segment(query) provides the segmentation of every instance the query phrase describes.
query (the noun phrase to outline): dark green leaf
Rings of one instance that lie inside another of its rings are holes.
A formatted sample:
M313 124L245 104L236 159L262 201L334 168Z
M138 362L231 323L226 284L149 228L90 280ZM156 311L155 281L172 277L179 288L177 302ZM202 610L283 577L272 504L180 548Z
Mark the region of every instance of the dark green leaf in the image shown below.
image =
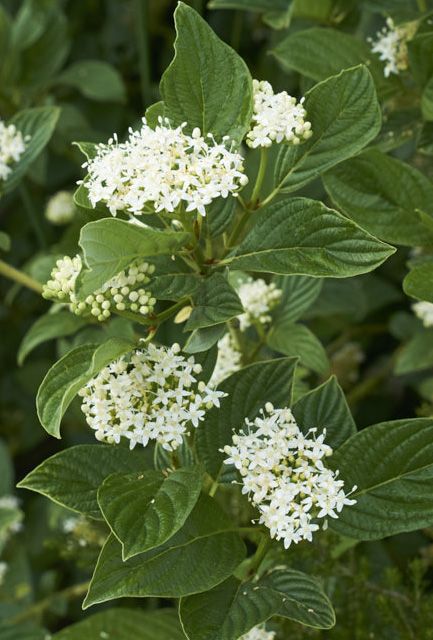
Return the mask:
M140 451L131 451L118 445L94 444L96 445L79 445L63 450L47 459L32 471L19 483L18 487L28 489L44 495L54 502L72 510L96 519L103 519L97 500L97 489L107 477L116 472L124 472L141 471L152 466L152 458L150 450Z
M185 637L181 628L177 613L174 609L165 608L157 611L141 611L136 609L114 608L93 615L54 634L51 640L102 640L106 639L121 640L184 640Z
M204 464L207 471L213 478L217 479L222 470L223 462L226 455L219 450L231 442L233 433L242 430L245 425L245 418L254 419L267 402L271 402L277 407L290 407L293 379L297 358L282 358L253 364L237 372L222 382L219 388L228 395L221 400L221 407L212 409L207 413L205 421L200 424L196 432L196 447L199 458Z
M401 375L418 371L428 368L433 367L433 329L426 329L417 333L399 350L395 364L395 373Z
M42 151L50 139L52 135L59 117L60 112L57 107L39 107L20 111L9 121L21 132L24 137L30 136L30 138L26 143L26 148L18 162L12 165L12 172L6 180L1 186L1 191L5 193L15 188L19 182Z
M186 327L187 331L211 326L225 322L243 313L243 308L238 296L225 277L219 273L215 273L202 281L197 291L193 296L193 310L188 320Z
M236 269L283 274L299 274L312 276L347 277L373 270L396 250L392 247L383 243L334 210L327 208L320 202L303 198L292 198L279 201L263 210L261 217L246 236L237 249L223 261Z
M36 321L25 335L19 347L17 358L19 364L22 365L24 361L31 351L39 345L47 341L73 334L86 325L86 320L67 311L56 313L49 313L42 316Z
M330 602L317 581L302 572L281 568L268 574L258 581L243 583L232 577L208 592L182 598L179 612L183 627L189 640L236 640L261 623L275 615L293 620L309 627L327 629L335 625L335 615Z
M166 114L177 126L186 121L190 130L198 126L203 134L211 133L218 137L226 135L240 143L249 128L252 111L252 81L247 66L234 50L219 39L205 21L190 7L180 1L175 12L175 22L177 35L175 43L175 57L162 78L160 88Z
M317 428L319 432L326 430L326 443L335 449L350 437L356 433L356 426L342 390L334 375L324 383L303 396L297 401L293 408L293 413L301 430L305 433L312 428Z
M433 261L427 260L417 264L415 264L403 281L403 288L406 294L415 298L433 303Z
M198 467L185 467L172 472L167 477L159 471L142 471L132 474L117 473L109 476L100 487L98 493L99 506L110 527L122 545L122 556L124 560L162 545L174 535L183 525L198 500L201 489L202 473Z
M55 80L56 84L71 86L77 89L86 97L93 100L100 101L124 102L126 98L126 93L124 84L122 78L116 69L112 66L103 61L87 59L73 63L58 76Z
M426 418L381 423L364 429L344 443L330 459L333 468L340 470L340 477L344 480L346 491L357 485L353 496L358 502L354 505L344 507L338 518L329 522L333 529L345 536L361 540L374 540L404 532L431 526L433 522L433 511L431 497L433 489L433 420Z
M99 288L111 278L127 267L133 260L161 254L170 255L178 250L188 242L190 238L189 233L162 231L140 227L118 219L107 218L86 224L81 231L79 243L83 250L85 262L89 268L82 273L79 295L85 297Z
M267 337L267 343L273 350L286 356L299 357L301 364L310 369L322 375L326 374L330 366L325 350L318 338L304 325L283 321L273 325Z
M360 152L379 133L381 122L381 114L371 74L365 66L359 66L342 72L318 84L306 95L305 106L307 117L312 123L313 135L308 141L298 146L282 145L275 168L275 182L283 192L294 191L321 175L335 165Z
M226 327L224 324L220 324L200 329L194 330L188 339L184 347L184 352L194 354L206 351L218 342L222 338L226 331Z
M324 180L325 187L335 204L360 226L379 238L389 242L406 245L433 245L433 232L424 225L419 216L419 209L433 218L433 184L418 170L394 158L372 149L341 164L325 175Z
M108 539L100 555L84 605L85 608L98 603L117 598L128 597L179 597L208 590L227 579L245 556L245 547L239 536L232 531L232 523L222 511L215 501L207 496L202 496L181 530L164 545L123 562L121 558L121 547L112 534Z
M105 366L122 355L132 350L134 346L133 342L118 338L112 338L101 344L86 344L75 348L53 365L46 375L41 384L37 396L37 406L38 416L42 425L50 435L60 439L60 425L63 415L77 393L85 384Z
M303 316L304 312L308 310L319 296L323 283L321 279L304 276L279 276L274 279L275 284L282 292L281 300L278 306L274 309L273 316L277 322L288 322L297 320Z

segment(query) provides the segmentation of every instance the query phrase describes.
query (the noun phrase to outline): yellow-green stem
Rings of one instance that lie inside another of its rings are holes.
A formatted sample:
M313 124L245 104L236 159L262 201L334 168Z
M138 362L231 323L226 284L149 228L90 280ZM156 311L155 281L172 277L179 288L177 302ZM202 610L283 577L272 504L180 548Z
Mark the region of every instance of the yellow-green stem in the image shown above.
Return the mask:
M54 593L44 599L37 602L7 621L13 624L18 624L35 618L39 618L50 606L54 600L58 600L59 598L63 598L67 600L71 600L79 597L83 595L87 592L89 585L89 581L68 587L62 591Z
M268 159L268 147L261 147L260 156L260 162L255 184L251 198L251 203L253 207L259 199L261 189L266 172L267 165Z
M0 259L0 274L11 280L32 290L40 294L42 293L42 285L37 281L23 272L13 267Z

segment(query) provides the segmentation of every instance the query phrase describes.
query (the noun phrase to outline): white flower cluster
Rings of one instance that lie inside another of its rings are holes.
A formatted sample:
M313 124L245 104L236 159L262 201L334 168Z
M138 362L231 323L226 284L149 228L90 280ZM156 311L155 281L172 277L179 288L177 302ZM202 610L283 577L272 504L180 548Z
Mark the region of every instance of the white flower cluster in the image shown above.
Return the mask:
M415 35L418 25L416 21L397 26L391 18L388 18L385 27L377 33L376 40L369 39L372 52L379 54L379 58L386 63L384 69L384 76L388 77L392 74L396 74L407 69L409 64L407 43Z
M2 532L2 536L17 533L22 530L23 526L21 519L22 519L22 512L18 511L20 505L20 501L16 496L12 495L4 495L0 497L0 509L13 510L17 510L17 519L9 525L7 529Z
M282 292L274 283L267 284L263 279L254 280L250 278L246 282L242 283L238 289L238 293L245 312L238 317L241 331L245 331L248 327L257 323L264 325L271 321L270 311L278 304L281 298ZM209 384L212 386L218 386L224 379L242 368L242 360L241 355L231 335L227 332L218 342L218 352L216 364Z
M284 141L296 145L312 136L311 123L305 120L307 114L303 104L303 99L299 102L285 91L275 94L270 83L266 81L253 80L253 96L254 104L251 128L247 135L246 140L247 145L253 148L271 146L273 142L280 143Z
M216 198L234 194L249 181L244 173L242 156L226 147L227 138L219 145L210 133L205 140L198 128L194 129L191 136L184 133L185 123L175 129L171 128L168 119L159 118L159 124L154 130L148 126L144 118L142 128L138 131L129 130L130 135L126 142L118 143L117 136L109 140L107 145L98 145L97 155L83 166L89 170L85 183L92 205L102 201L107 205L112 215L123 210L139 215L150 205L157 212L164 211L173 212L182 203L186 203L186 211L197 211L204 217L206 207Z
M267 631L263 626L257 626L252 629L246 634L241 637L240 640L275 640L275 632Z
M44 285L42 295L46 298L68 302L72 312L78 315L94 315L100 322L108 319L113 311L128 311L142 315L147 316L153 312L156 299L144 287L150 280L149 276L154 272L155 267L146 262L133 264L109 280L99 289L92 294L87 296L84 301L78 301L75 292L75 283L82 267L82 258L78 255L72 258L66 256L56 261L56 265L51 273L51 279Z
M234 465L241 475L243 486L242 493L247 494L260 513L259 522L269 528L271 537L283 541L285 548L304 539L311 541L312 535L320 526L314 521L328 517L337 518L344 505L351 505L357 501L348 498L343 489L344 482L338 479L338 471L332 471L324 466L323 459L332 454L332 449L324 443L325 431L316 438L315 429L310 429L306 435L301 432L289 408L275 409L270 402L253 422L246 418L247 432L233 435L233 444L225 446L223 451L229 456L224 463Z
M6 180L11 172L12 171L11 164L18 161L25 150L26 144L31 137L27 136L24 137L20 131L12 124L7 125L0 119L0 180Z
M72 194L67 191L59 191L49 199L45 212L46 219L53 224L58 225L63 225L72 221L75 216L76 210Z
M132 449L137 443L146 446L150 439L156 441L169 451L174 450L180 445L189 425L196 427L203 420L207 410L220 404L220 398L225 395L221 392L213 390L202 381L198 382L194 374L200 373L202 368L192 357L186 358L180 354L180 346L176 343L170 348L148 344L145 350L135 351L128 360L123 357L107 366L80 391L83 398L82 408L89 426L94 429L96 438L111 443L119 443L121 437L127 438Z
M257 322L261 324L266 324L271 321L271 317L268 313L280 302L282 291L276 287L275 283L268 284L262 279L258 279L254 280L251 278L239 286L238 293L239 297L244 308L244 313L239 316L240 328L242 332L253 324Z
M416 316L422 320L423 324L426 328L433 326L433 303L425 301L420 301L412 305L412 308Z
M241 369L242 365L241 360L241 353L237 350L233 339L229 332L218 341L218 353L217 358L212 376L208 384L213 387L217 387L221 382L232 374Z

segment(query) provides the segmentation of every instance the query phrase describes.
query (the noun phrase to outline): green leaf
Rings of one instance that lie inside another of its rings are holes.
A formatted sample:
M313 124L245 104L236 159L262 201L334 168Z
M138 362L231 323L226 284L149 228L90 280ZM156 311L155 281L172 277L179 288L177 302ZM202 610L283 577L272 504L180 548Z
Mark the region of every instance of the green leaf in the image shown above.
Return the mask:
M269 619L274 614L317 629L328 629L335 625L335 616L331 603L317 581L308 575L291 569L280 568L273 571L259 580L243 583L232 577L208 592L182 598L179 613L183 628L189 640L236 640L253 628Z
M418 34L408 42L409 62L409 67L412 75L415 80L421 87L425 86L433 75L433 33L429 32Z
M49 635L46 630L29 624L9 624L7 622L0 622L0 637L4 640L46 640Z
M423 91L421 100L421 104L422 112L424 120L429 121L433 121L433 76L428 82Z
M197 502L201 491L202 473L198 467L185 467L172 472L167 477L159 471L144 471L132 474L117 473L108 477L99 488L98 495L99 506L112 531L122 545L122 556L124 560L164 544L168 540L182 527Z
M207 471L213 478L217 479L222 470L224 460L226 455L220 451L224 446L231 443L233 432L238 432L244 428L246 418L253 420L268 401L278 407L290 407L293 379L297 358L282 358L253 364L237 372L222 382L219 388L228 395L221 399L221 406L208 411L205 422L200 423L195 435L196 447L199 458L204 464Z
M428 368L433 367L433 329L425 329L415 334L398 352L395 364L395 374L401 375L418 371Z
M391 421L382 423L366 428L345 442L329 460L333 468L340 470L340 477L344 480L346 491L357 485L357 489L352 496L358 501L353 505L344 507L337 520L328 521L331 527L342 535L361 540L372 540L431 526L433 522L433 511L431 498L433 489L433 420L428 418Z
M203 279L197 291L193 296L193 310L186 325L187 331L216 325L227 321L243 313L243 307L237 294L222 274L218 273L214 273L210 277Z
M403 289L406 294L415 298L433 303L433 261L427 260L419 264L415 264L403 281Z
M154 274L146 287L158 300L167 300L176 301L195 293L199 286L200 282L199 277L190 273L181 273L175 272L158 275L158 266Z
M22 365L27 356L39 345L47 341L73 334L86 325L86 320L67 311L63 311L56 313L49 313L42 316L36 321L25 335L20 345L17 356L18 364Z
M324 348L321 343L308 327L288 321L282 321L273 325L267 336L266 342L270 348L277 352L287 356L299 357L301 364L319 374L324 375L329 371L330 364Z
M103 519L97 500L97 490L104 480L113 473L141 471L152 466L152 455L150 450L140 451L131 451L118 445L94 444L96 445L79 445L63 450L47 459L27 475L17 486L42 494L57 504L95 519Z
M107 101L123 103L126 99L126 90L121 76L113 66L103 61L86 59L76 62L72 64L59 75L55 80L55 84L65 85L73 87L80 91L85 97L97 101Z
M241 539L232 529L232 523L213 499L203 495L193 510L182 529L165 544L152 550L123 562L120 545L111 534L102 550L83 606L86 608L94 604L117 598L128 597L179 597L207 590L224 581L235 569L244 558L246 551Z
M183 349L185 353L195 354L206 351L216 344L223 336L226 331L226 326L222 324L212 326L199 329L193 331L185 344Z
M433 232L424 225L419 215L419 209L433 218L433 183L418 170L377 150L371 149L339 165L324 176L325 188L335 204L360 226L379 238L392 243L407 245L433 245Z
M279 305L274 309L273 314L274 319L278 322L292 322L298 320L312 305L318 297L321 291L323 284L321 279L304 276L279 276L274 279L275 286L282 291L282 295Z
M49 11L47 11L47 2L39 0L24 0L21 5L16 15L11 28L11 35L14 48L21 50L25 49L34 44L42 35L47 25L47 19Z
M230 226L236 211L237 201L235 197L228 197L226 198L218 198L206 207L206 216L203 222L205 227L212 238L220 235Z
M102 640L106 639L121 640L185 640L184 635L180 625L177 613L174 609L166 608L154 611L141 611L136 609L120 608L113 608L95 614L84 619L77 623L63 629L52 636L52 640Z
M88 161L92 160L97 154L98 148L98 144L93 142L74 141L73 144L75 146L84 154Z
M8 178L2 183L1 192L5 193L15 188L44 148L50 139L53 133L61 111L56 107L39 107L20 111L9 121L21 132L24 137L30 136L30 138L26 143L26 149L18 161L12 165L12 171Z
M335 29L316 27L291 33L279 43L271 51L283 68L289 71L296 71L316 81L321 81L334 75L345 69L365 63L369 59L370 50L367 43L360 40L354 36ZM326 50L326 56L322 54Z
M246 64L234 50L218 38L206 22L190 7L180 1L174 14L177 36L175 42L175 57L162 77L160 88L166 115L177 125L187 121L189 130L198 126L204 134L211 133L220 138L226 135L240 143L249 128L252 112L252 80Z
M365 66L359 66L342 72L318 84L307 93L304 105L307 112L307 118L311 121L313 134L308 141L298 146L282 145L275 168L275 182L281 191L288 192L296 190L322 174L335 165L360 152L379 133L381 122L381 114L371 74Z
M287 0L210 0L207 6L211 9L237 9L255 12L276 11L285 10L287 6Z
M237 249L222 262L230 264L232 268L248 271L268 272L280 274L298 274L319 277L348 277L373 270L396 250L379 241L342 215L317 201L304 198L292 198L282 200L265 208L260 218L246 236Z
M171 255L184 246L190 239L190 233L162 231L147 228L143 228L118 219L107 218L86 224L81 231L79 243L84 253L84 258L88 268L81 274L81 284L78 292L81 297L85 297L99 288L111 278L127 267L135 259L158 255Z
M333 376L324 383L303 396L297 401L293 408L293 413L300 428L305 433L312 428L317 428L319 432L326 430L326 443L335 449L357 432L356 426L342 390L335 376Z
M85 384L105 366L122 355L132 350L135 344L131 341L117 338L112 338L101 344L86 344L76 347L53 365L46 375L41 384L37 396L37 406L38 416L42 425L50 435L60 439L60 425L63 415L77 393Z

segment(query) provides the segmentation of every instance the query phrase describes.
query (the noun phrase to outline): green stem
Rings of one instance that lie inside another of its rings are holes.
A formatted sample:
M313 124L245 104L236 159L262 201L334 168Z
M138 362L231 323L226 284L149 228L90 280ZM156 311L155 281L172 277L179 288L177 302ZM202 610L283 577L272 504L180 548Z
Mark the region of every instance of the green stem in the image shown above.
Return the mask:
M214 496L219 487L219 485L218 481L214 481L211 486L209 492L208 496L212 497Z
M248 221L249 217L249 213L247 210L242 212L232 232L229 236L226 244L227 248L232 247L237 241L241 235Z
M24 183L21 183L19 190L20 196L24 206L28 218L38 240L39 245L42 249L46 248L46 243L44 234L36 211L28 191Z
M255 184L251 198L251 203L254 208L259 199L261 189L266 172L267 165L268 161L268 147L261 147L260 156L260 162Z
M27 609L13 617L8 621L15 625L40 616L44 613L44 611L50 607L54 600L58 600L60 598L65 598L69 600L77 598L81 596L87 592L89 585L89 581L69 587L59 592L54 593L42 600L32 605Z
M249 580L254 575L261 564L271 544L271 540L267 532L263 533L255 553L252 557L248 558L239 568L235 575L239 579L243 581Z
M260 204L260 207L262 207L269 203L279 192L281 187L279 184Z
M426 0L417 0L418 7L421 12L426 12L427 10L427 5Z
M16 282L40 294L42 293L42 285L37 281L23 272L13 267L0 259L0 273L7 278Z
M173 315L184 306L188 301L184 298L164 311L159 314L155 316L154 321L159 324L169 318Z
M149 58L148 25L148 4L147 0L134 0L134 5L136 21L136 33L139 58L141 93L144 107L148 105L152 102L151 89L150 63Z

